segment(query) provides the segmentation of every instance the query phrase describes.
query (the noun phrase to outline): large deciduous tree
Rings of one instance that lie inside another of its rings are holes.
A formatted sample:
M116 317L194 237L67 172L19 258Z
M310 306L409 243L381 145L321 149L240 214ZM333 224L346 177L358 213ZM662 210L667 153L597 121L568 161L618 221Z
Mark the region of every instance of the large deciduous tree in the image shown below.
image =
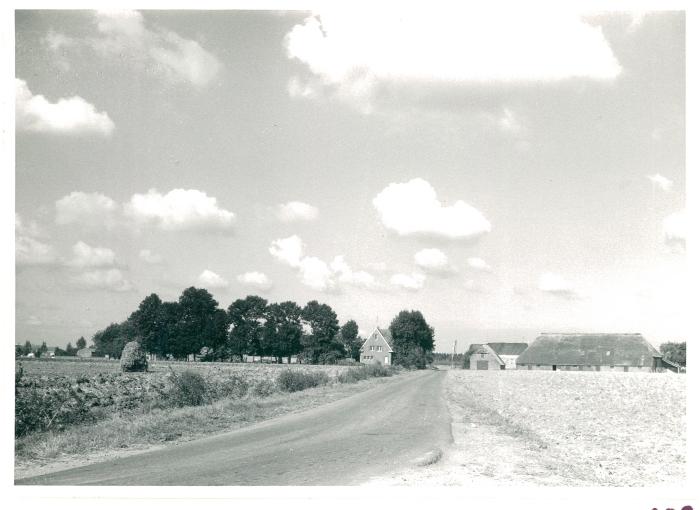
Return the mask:
M258 296L250 295L243 299L238 299L231 304L228 309L228 318L231 328L228 338L228 352L233 356L241 356L245 354L264 356L264 329L266 317L267 300Z
M302 310L295 302L290 301L286 301L281 303L272 303L267 307L263 343L264 350L277 358L278 363L281 363L283 357L287 357L288 363L291 362L291 355L297 355L301 350L301 340L303 332L301 320Z
M125 321L121 323L113 323L103 330L96 333L93 337L93 342L95 346L96 352L99 356L109 355L112 358L119 358L127 342L134 340L137 336L136 331L131 322Z
M359 329L357 323L353 320L349 320L340 328L340 334L343 345L347 355L356 361L359 361L360 357L360 350L362 342L358 335Z
M409 311L403 310L391 322L390 329L394 344L393 348L394 352L393 363L407 367L424 368L432 361L432 352L434 348L434 329L428 325L420 311Z
M337 316L330 306L325 304L321 304L314 300L307 303L302 312L302 318L310 328L310 333L303 336L302 341L303 349L305 358L312 363L331 363L344 356L342 345L336 341L336 336L339 330Z

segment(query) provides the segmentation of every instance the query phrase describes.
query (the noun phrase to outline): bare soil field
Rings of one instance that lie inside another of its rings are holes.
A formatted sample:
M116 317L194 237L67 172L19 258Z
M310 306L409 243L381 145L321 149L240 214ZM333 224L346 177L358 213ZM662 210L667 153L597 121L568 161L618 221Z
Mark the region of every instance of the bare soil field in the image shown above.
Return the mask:
M523 371L484 371L450 370L443 391L451 413L454 443L439 462L426 468L410 470L372 483L384 484L590 486L650 487L681 485L686 478L686 377L674 374Z

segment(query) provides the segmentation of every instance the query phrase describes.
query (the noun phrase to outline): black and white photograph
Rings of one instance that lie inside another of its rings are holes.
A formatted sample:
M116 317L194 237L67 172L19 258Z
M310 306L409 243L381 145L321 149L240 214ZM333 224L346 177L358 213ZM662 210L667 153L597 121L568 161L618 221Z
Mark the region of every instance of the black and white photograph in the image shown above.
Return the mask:
M689 490L689 388L686 349L695 321L691 294L686 142L686 11L565 6L419 4L346 3L288 8L183 7L130 9L17 8L9 12L14 73L5 97L14 97L11 182L14 235L12 310L14 349L13 486L238 487L351 487L368 493L430 487L488 498L519 489L616 488L659 490L668 500L650 499L639 508L692 509Z

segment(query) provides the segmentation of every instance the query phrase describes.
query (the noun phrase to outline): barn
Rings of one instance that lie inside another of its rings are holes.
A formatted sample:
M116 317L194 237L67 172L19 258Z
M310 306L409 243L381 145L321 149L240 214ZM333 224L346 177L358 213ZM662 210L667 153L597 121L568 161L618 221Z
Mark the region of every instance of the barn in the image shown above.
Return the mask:
M516 369L516 359L527 347L527 343L512 343L504 342L496 343L495 342L483 344L471 344L465 355L465 361L464 368L475 370L495 370Z
M517 368L523 370L565 370L588 371L639 371L654 372L672 369L671 365L663 359L661 354L639 333L610 334L606 333L589 334L571 333L542 333L517 359Z
M516 361L520 354L526 350L528 346L528 343L505 342L496 343L492 342L487 344L499 357L505 364L505 370L516 369Z
M81 358L89 358L93 357L95 353L95 349L91 347L86 347L77 351L77 356Z
M377 326L361 346L360 361L365 364L378 363L384 365L391 365L393 353L393 341L391 333L389 329L381 329Z

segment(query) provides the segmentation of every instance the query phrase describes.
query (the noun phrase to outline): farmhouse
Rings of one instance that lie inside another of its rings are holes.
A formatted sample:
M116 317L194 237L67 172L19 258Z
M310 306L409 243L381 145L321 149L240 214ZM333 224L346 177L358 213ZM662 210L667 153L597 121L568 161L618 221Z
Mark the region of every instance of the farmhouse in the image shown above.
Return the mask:
M465 355L468 360L464 367L473 370L493 370L516 369L516 359L527 347L527 343L502 343L472 344Z
M374 330L361 346L360 361L365 364L378 363L384 365L391 365L392 361L393 349L392 350L393 341L390 330L377 327Z
M640 371L653 372L669 370L677 371L670 363L663 359L661 354L638 333L630 334L591 334L543 333L517 358L517 369L600 371Z
M77 351L77 356L81 358L89 358L94 356L94 352L95 352L94 348L91 348L87 347Z

